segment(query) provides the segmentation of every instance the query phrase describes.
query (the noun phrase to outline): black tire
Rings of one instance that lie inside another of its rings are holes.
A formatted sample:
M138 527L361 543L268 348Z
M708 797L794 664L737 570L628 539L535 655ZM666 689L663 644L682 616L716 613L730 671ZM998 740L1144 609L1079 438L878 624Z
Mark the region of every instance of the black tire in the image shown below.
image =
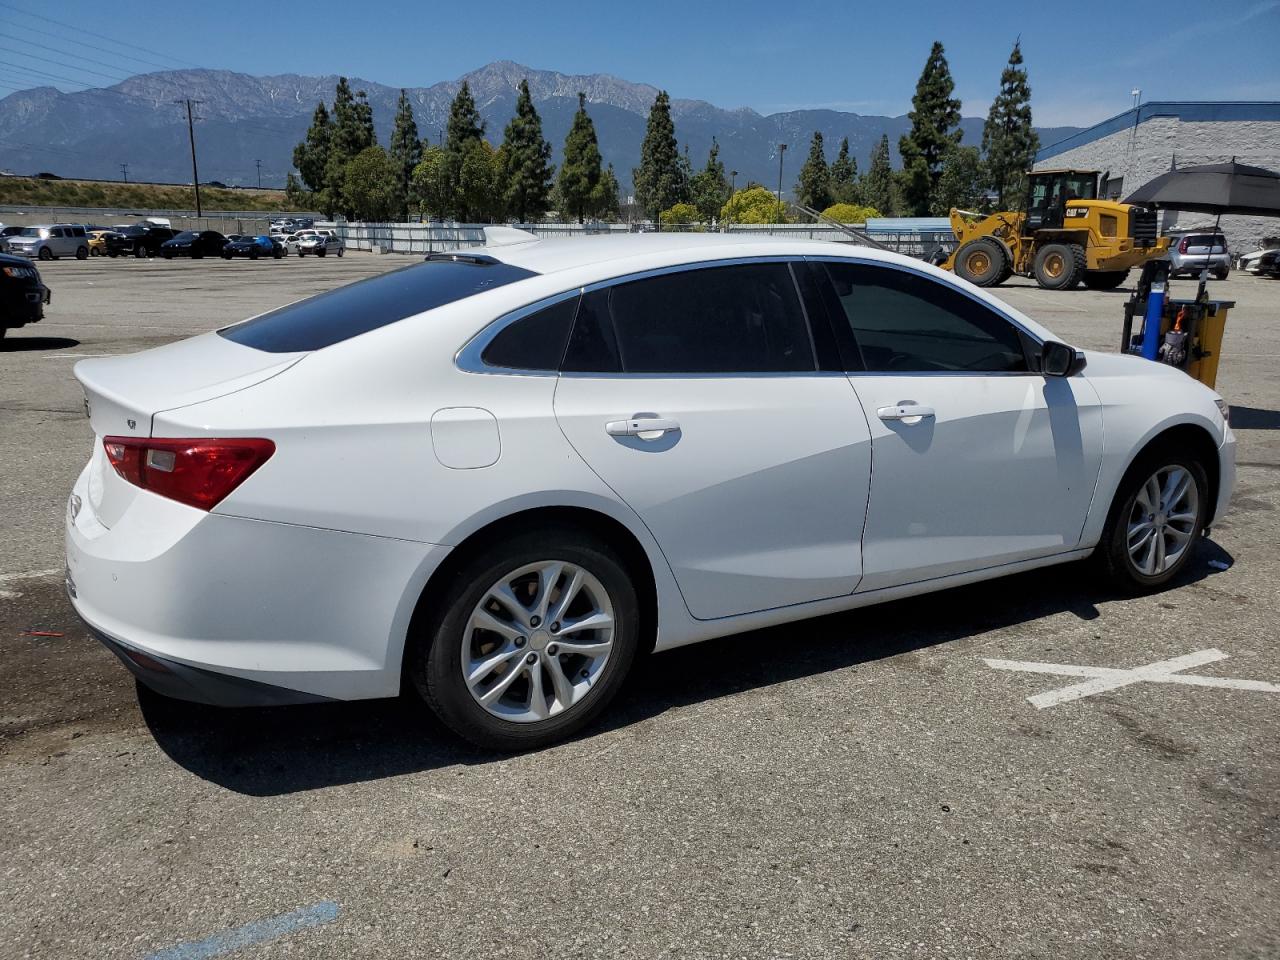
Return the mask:
M989 238L978 238L964 244L957 252L955 260L955 271L956 275L980 287L989 287L997 284L1007 265L1008 257L999 243Z
M1230 272L1229 268L1224 268L1219 270L1215 270L1212 274L1213 278L1220 281L1228 278Z
M221 255L224 260L230 261L232 258L232 254L228 252L221 253Z
M1134 594L1156 590L1177 576L1190 560L1200 540L1207 514L1209 485L1205 468L1199 460L1174 446L1159 446L1141 454L1126 473L1117 490L1094 559L1100 571L1110 584L1125 593ZM1169 568L1150 576L1139 569L1128 549L1129 522L1141 508L1137 501L1143 487L1154 474L1168 467L1182 467L1193 477L1196 484L1196 514L1187 547Z
M259 252L256 248L251 250L250 251L249 256L251 260L258 260L260 255Z
M48 247L42 247L38 252L38 259L42 261L49 261L54 259L52 252Z
M146 248L141 244L137 244L134 246L133 253L135 258L143 258L147 256Z
M1033 274L1039 286L1046 289L1061 290L1068 290L1076 287L1085 273L1086 259L1084 248L1078 244L1050 243L1042 247L1035 256L1033 267Z
M173 254L168 251L161 251L161 255L163 259L170 260L173 258Z
M336 250L336 254L339 258L343 257L344 253L344 248L340 247Z
M298 255L300 258L305 257L305 253L306 252L299 248Z
M77 260L86 260L89 256L89 247L82 245L77 248L75 256Z
M94 257L98 257L102 255L101 251L95 247L90 247L90 256Z
M316 252L316 255L323 258L326 254L326 251L324 247L319 247Z
M281 251L273 251L273 257L278 260L282 258L284 255Z
M624 681L640 645L641 615L632 576L617 553L606 543L571 528L547 528L515 535L479 551L452 574L447 590L415 630L406 652L406 671L415 688L444 723L459 736L485 749L515 751L539 748L567 738L594 720L614 697ZM544 720L527 723L507 721L493 715L477 703L462 678L462 639L468 620L491 586L511 571L544 560L563 560L588 570L603 586L613 609L614 631L611 652L591 690L571 707Z
M193 250L191 254L191 259L203 259L204 253L200 251Z
M107 255L111 258L117 258L119 255L118 251L113 250L109 250Z
M1130 270L1118 271L1091 271L1085 270L1083 276L1083 282L1087 289L1104 291L1115 290L1125 282L1130 274Z

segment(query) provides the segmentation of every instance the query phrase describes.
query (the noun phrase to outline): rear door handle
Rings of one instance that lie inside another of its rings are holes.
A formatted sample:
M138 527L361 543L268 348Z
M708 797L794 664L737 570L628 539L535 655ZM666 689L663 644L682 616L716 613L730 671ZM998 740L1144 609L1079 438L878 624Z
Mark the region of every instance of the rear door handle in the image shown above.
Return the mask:
M935 414L934 408L912 403L905 403L877 408L877 415L881 420L890 421L903 421L909 425L920 422L923 418L933 418Z
M648 440L658 439L666 433L680 430L678 422L672 419L660 418L633 418L631 419L613 421L606 423L606 431L610 436L621 437L629 437L633 436Z

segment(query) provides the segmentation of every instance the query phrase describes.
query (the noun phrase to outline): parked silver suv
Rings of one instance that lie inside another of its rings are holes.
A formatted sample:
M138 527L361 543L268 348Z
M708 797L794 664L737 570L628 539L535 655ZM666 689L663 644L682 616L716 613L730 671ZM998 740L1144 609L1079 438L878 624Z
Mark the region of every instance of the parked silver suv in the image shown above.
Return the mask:
M1183 274L1198 276L1207 267L1213 277L1220 280L1226 278L1230 271L1230 257L1225 236L1211 231L1199 231L1173 236L1169 251L1170 271L1171 277Z
M89 239L84 224L55 224L26 227L19 233L8 238L8 253L47 261L63 256L74 256L78 259L87 259L89 255Z

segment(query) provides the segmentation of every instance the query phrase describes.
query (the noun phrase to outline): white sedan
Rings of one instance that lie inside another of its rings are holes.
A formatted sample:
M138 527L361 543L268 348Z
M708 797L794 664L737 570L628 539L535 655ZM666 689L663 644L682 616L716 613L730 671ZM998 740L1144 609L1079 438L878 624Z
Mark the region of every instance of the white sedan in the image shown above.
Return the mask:
M298 256L315 255L321 257L329 255L343 256L345 249L344 241L331 230L321 230L299 234L297 249Z
M985 291L921 262L875 251L810 241L683 233L536 241L499 228L504 244L427 259L219 330L132 356L82 360L78 365L96 442L71 497L66 523L67 587L80 617L147 685L173 696L229 705L385 697L416 689L454 731L483 746L516 750L555 741L591 722L613 697L638 654L1092 556L1117 585L1132 591L1160 588L1181 572L1205 529L1224 512L1233 484L1235 442L1222 399L1178 370L1136 357L1081 352Z

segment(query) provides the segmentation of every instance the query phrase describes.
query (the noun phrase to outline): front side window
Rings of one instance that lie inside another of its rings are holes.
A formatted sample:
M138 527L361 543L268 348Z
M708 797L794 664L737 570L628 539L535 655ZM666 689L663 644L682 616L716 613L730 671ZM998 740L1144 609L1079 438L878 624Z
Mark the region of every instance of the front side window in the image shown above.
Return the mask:
M957 290L915 272L864 264L826 263L826 268L836 297L855 340L865 369L870 372L1028 372L1028 366L1019 329L995 312Z
M813 347L788 264L777 262L717 266L681 271L624 283L607 288L618 365L624 373L746 373L814 371L815 365Z

